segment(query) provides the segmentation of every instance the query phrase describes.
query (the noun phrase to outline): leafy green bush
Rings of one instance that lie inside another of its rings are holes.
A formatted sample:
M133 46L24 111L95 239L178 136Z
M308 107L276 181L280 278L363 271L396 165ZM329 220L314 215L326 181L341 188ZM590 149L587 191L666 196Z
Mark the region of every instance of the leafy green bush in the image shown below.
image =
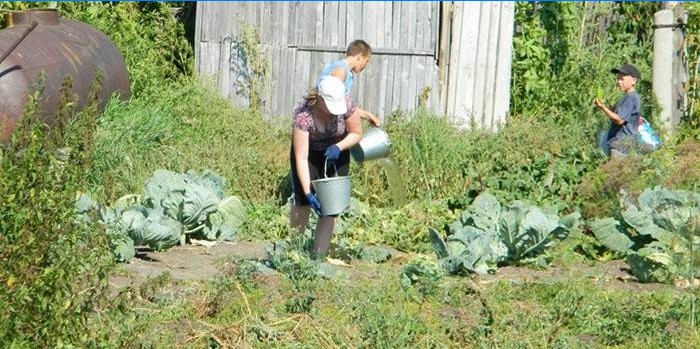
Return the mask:
M632 196L639 195L644 189L660 185L667 188L698 191L700 180L700 142L689 138L677 143L679 139L675 137L659 149L650 154L634 154L616 161L610 161L597 168L592 169L585 174L580 184L575 190L577 194L584 217L598 217L614 215L620 208L617 198L619 191L623 190Z
M9 347L81 347L90 345L94 333L87 330L87 319L103 300L107 292L107 274L111 263L105 235L99 228L74 218L74 205L77 194L85 189L84 175L92 160L96 125L95 88L90 100L94 103L76 115L71 102L70 83L69 79L63 89L61 106L56 116L57 122L50 131L39 119L36 110L37 94L30 99L27 109L7 148L0 149L0 260L2 264L0 270L0 342Z
M170 4L162 2L60 2L57 7L61 15L90 24L100 30L112 40L124 57L130 77L133 96L138 96L151 94L163 88L164 84L177 81L184 76L193 75L193 52L185 37L183 25L177 22L170 9Z

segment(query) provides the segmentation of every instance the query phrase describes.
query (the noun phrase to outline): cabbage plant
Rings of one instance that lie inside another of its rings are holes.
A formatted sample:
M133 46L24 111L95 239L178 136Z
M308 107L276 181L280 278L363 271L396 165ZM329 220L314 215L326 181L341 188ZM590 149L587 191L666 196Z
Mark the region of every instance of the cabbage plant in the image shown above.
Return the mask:
M184 244L189 237L210 240L232 241L245 219L245 207L238 196L225 196L225 184L223 178L207 170L200 177L192 171L180 174L165 170L156 170L153 176L146 182L142 196L131 194L118 199L111 207L99 208L99 222L106 227L112 253L117 261L127 261L134 257L134 246L147 246L156 250L163 250L179 244ZM76 219L81 220L89 219L88 211L96 209L98 204L82 195L76 202Z
M619 219L609 218L593 220L588 224L600 243L612 250L624 254L632 272L640 282L668 282L681 276L693 278L694 269L698 260L697 251L700 246L700 234L698 230L700 223L700 194L681 190L668 190L657 187L653 189L646 188L639 197L636 204L623 195L623 209Z
M473 272L482 274L494 271L498 265L526 261L535 261L541 265L547 263L542 254L546 248L567 237L570 230L577 226L580 215L575 212L560 219L557 214L549 212L536 206L531 206L517 200L510 205L502 206L494 196L486 192L477 197L469 208L462 213L457 221L450 225L448 237L444 241L434 229L429 230L433 247L444 268L450 273Z

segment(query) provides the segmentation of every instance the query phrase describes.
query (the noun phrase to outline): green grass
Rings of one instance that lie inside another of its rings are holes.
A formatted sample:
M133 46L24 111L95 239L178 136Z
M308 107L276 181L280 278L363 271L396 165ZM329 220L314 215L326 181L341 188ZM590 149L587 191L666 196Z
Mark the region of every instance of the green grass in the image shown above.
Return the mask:
M126 301L129 306L125 315L130 321L119 336L131 347L147 343L157 348L174 344L178 347L197 348L212 345L259 348L412 348L416 347L445 348L691 348L700 337L700 332L687 326L687 301L670 287L655 292L643 291L631 292L627 289L597 285L591 280L574 277L565 282L516 284L506 281L477 285L465 278L446 278L432 294L416 298L412 292L401 288L396 265L357 264L349 278L307 280L295 282L280 276L242 276L233 271L206 282L166 283L158 287L144 286L151 290L144 297L138 296ZM307 307L289 307L303 302Z
M280 127L263 121L262 116L235 108L200 83L188 81L163 88L158 95L135 99L128 103L113 101L108 106L100 122L96 153L97 163L89 174L93 191L104 193L103 197L112 200L122 195L140 191L146 179L159 167L178 171L211 169L226 178L231 192L246 199L260 202L279 197L280 185L284 185L288 168L288 135L282 132Z
M289 348L697 348L700 333L689 325L688 293L661 287L659 291L632 291L574 276L565 282L513 283L505 281L477 286L468 278L444 278L439 285L420 291L400 287L400 264L359 265L348 279L287 279L281 275L259 276L235 269L211 280L199 282L172 281L166 274L107 298L108 253L94 231L77 230L54 241L53 231L66 230L74 190L88 189L105 205L126 194L139 193L145 181L159 167L176 171L211 169L226 178L230 193L242 196L248 206L248 219L239 238L274 240L288 236L287 219L290 119L267 121L258 113L233 107L213 90L188 77L192 61L180 27L171 18L168 5L100 4L60 4L61 10L75 18L85 20L108 32L123 51L132 77L134 96L129 102L111 101L100 119L95 138L92 166L75 177L81 189L58 190L68 182L61 180L51 150L41 150L27 166L26 178L43 178L48 183L37 189L52 200L38 200L35 192L13 183L12 191L39 201L34 207L13 203L14 234L26 242L9 246L4 254L27 262L6 269L4 299L16 299L12 315L2 303L7 336L18 347L30 347L36 336L49 346L64 347L77 343L96 348L224 347ZM352 167L354 204L352 213L340 221L337 238L355 245L386 244L405 251L430 253L426 227L444 228L480 192L489 190L503 201L522 200L567 211L583 209L585 219L615 213L618 188L634 192L660 183L672 188L698 190L698 128L687 127L659 151L643 158L631 157L619 164L606 164L593 145L595 131L607 121L589 105L593 87L613 88L609 67L629 58L642 57L640 67L648 72L649 45L633 45L629 33L611 33L611 42L572 51L554 76L545 69L561 52L549 52L540 66L524 59L514 66L513 113L505 127L495 134L456 129L444 119L423 111L391 114L385 124L393 143L392 156L393 169L374 162ZM567 268L611 257L586 235L557 246L553 259ZM21 159L21 154L2 153L8 183L25 177L13 175L10 157ZM34 245L55 246L57 268L41 261L49 255ZM648 115L654 115L649 84L640 86ZM534 71L539 87L529 92L523 79ZM516 52L523 44L543 46L540 36L515 44ZM35 273L36 278L16 277L14 271ZM533 11L528 29L538 20L539 14ZM569 4L551 4L552 9L576 6ZM39 204L55 205L49 210L37 210ZM21 294L15 288L34 282ZM66 305L75 315L63 316ZM89 330L66 330L86 325Z
M110 324L117 329L108 335L96 330L101 347L176 347L331 348L591 348L688 348L700 338L698 332L687 325L687 299L668 288L658 292L634 292L595 285L592 281L575 278L567 282L514 284L503 282L475 287L467 278L446 278L435 292L423 296L400 287L398 265L367 265L352 279L290 281L282 277L228 273L207 282L151 282L147 292L129 288L114 299L95 326ZM338 238L361 244L387 244L401 250L430 253L426 227L444 228L482 189L493 192L503 199L521 199L573 210L582 200L578 193L580 182L605 176L596 171L601 161L583 132L569 137L570 131L522 117L513 118L510 125L495 135L453 129L446 121L423 112L396 115L387 123L394 145L392 157L404 182L407 201L402 206L393 205L387 170L377 162L353 167L354 210L338 224ZM138 191L154 169L165 168L177 171L213 169L227 179L231 193L243 196L248 206L248 219L239 238L252 240L285 238L288 234L287 184L289 135L287 120L267 123L260 115L235 108L200 83L189 81L163 88L158 95L138 98L127 104L113 101L100 121L96 145L96 163L87 175L93 191L106 201ZM582 237L553 250L554 260L572 268L593 258L605 258L592 242ZM649 183L677 178L673 162L657 160L672 157L676 147L670 147L641 164L650 175L640 180ZM611 200L606 197L593 197L590 205Z

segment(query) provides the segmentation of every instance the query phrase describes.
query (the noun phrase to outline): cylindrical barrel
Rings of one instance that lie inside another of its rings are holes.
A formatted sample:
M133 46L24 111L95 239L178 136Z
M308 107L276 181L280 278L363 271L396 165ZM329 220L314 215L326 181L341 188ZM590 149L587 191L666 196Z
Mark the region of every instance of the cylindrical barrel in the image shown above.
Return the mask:
M102 83L99 106L101 110L112 93L117 92L124 98L128 98L130 94L128 74L123 58L113 43L101 32L83 23L60 18L54 9L11 12L6 14L6 28L0 30L0 55L10 49L20 38L34 21L38 24L10 53L5 60L0 63L0 143L7 143L12 133L22 116L28 96L40 88L44 90L40 95L38 105L41 115L46 117L49 125L58 106L61 88L67 76L71 76L73 93L77 98L76 107L80 110L87 104L93 81L99 71L102 76ZM43 71L43 82L39 81Z

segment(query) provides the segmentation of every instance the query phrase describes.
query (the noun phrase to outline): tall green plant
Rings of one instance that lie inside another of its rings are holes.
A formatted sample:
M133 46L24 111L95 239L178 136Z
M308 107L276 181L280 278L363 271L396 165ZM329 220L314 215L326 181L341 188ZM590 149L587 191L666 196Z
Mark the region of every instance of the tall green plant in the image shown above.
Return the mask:
M514 39L513 82L511 88L511 111L517 115L525 115L530 118L546 118L560 124L579 124L582 131L595 132L595 128L602 127L606 120L593 113L592 102L597 90L602 90L608 104L613 104L616 98L614 76L609 72L612 67L625 63L633 63L642 70L643 80L638 86L643 99L644 114L648 119L653 113L650 86L652 49L649 35L653 21L653 9L657 4L557 3L528 3L516 4L515 22L517 30ZM602 19L612 23L601 32Z
M260 41L260 35L258 29L244 22L241 22L243 30L240 42L243 59L245 65L239 68L246 71L243 81L240 81L242 89L249 99L249 106L254 111L259 111L263 105L269 88L268 84L270 68L270 61L263 51L263 47Z
M0 260L0 342L7 347L57 347L84 346L91 342L91 335L87 328L87 319L100 303L107 290L107 273L111 263L104 234L94 227L74 218L74 206L77 193L84 189L84 174L92 161L94 131L96 127L96 99L99 89L93 88L90 106L78 114L74 114L70 79L62 90L62 105L55 117L59 122L49 131L36 110L38 92L27 104L27 109L8 147L0 150Z
M689 73L688 86L688 108L684 119L689 125L691 129L696 129L700 128L700 34L700 3L694 2L688 2L683 4L688 12L688 21L686 29L686 48L688 69Z
M546 31L545 44L548 48L550 59L550 67L553 73L558 73L565 64L569 56L570 46L575 46L575 29L577 25L577 16L578 12L575 3L557 2L546 2L541 5L540 18L543 27Z
M100 30L112 40L124 57L129 74L133 95L151 94L161 89L164 83L176 81L182 77L193 75L193 52L185 37L183 25L177 21L171 12L169 3L163 2L60 2L57 7L62 16L85 22Z
M542 27L539 16L537 16L535 4L528 2L516 2L515 21L519 30L513 37L513 61L512 70L513 80L511 89L513 109L518 110L522 99L531 98L535 96L545 94L548 88L547 81L549 77L549 54L545 44L546 30Z

